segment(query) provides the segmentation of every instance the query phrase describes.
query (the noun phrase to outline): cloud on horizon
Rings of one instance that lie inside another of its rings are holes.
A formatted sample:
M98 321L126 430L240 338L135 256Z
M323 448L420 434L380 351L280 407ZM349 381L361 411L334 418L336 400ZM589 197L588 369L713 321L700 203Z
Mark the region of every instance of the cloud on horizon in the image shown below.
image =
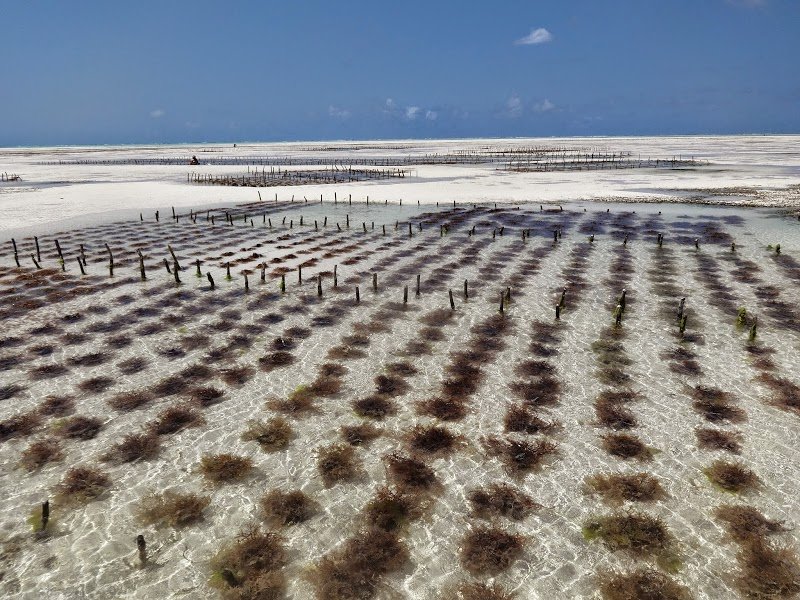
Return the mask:
M347 119L351 116L351 112L349 110L337 107L333 105L329 105L328 109L328 113L332 118L341 119Z
M556 105L549 100L550 99L544 98L541 102L534 104L533 109L537 112L543 113L544 112L548 112L556 109Z
M158 108L160 109L155 109L153 110L149 113L151 118L157 119L162 117L166 115L166 112L162 109Z
M537 28L531 30L530 34L522 38L518 39L514 42L514 45L534 45L547 43L553 40L553 36L546 28Z

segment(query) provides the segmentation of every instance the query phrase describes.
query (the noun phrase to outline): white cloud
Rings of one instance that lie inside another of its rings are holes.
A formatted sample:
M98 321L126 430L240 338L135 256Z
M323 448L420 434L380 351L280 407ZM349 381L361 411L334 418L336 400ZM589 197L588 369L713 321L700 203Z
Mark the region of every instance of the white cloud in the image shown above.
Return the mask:
M347 119L351 116L351 112L349 110L330 105L328 109L328 113L331 117L339 119Z
M546 98L540 102L535 104L533 108L537 112L547 112L555 109L556 105L550 101Z
M426 120L433 121L437 120L438 116L438 112L436 111L431 110L427 110L425 114L425 118Z
M553 36L546 28L539 28L535 29L532 29L530 34L524 37L519 39L514 42L515 45L531 45L547 43L553 40Z
M510 118L517 118L521 116L523 112L523 103L521 98L516 94L512 94L509 98L506 103L506 108L505 115Z
M162 109L158 109L152 110L150 113L150 117L156 119L165 116L166 112Z
M405 115L406 119L411 120L415 120L421 109L417 106L408 106L405 110Z

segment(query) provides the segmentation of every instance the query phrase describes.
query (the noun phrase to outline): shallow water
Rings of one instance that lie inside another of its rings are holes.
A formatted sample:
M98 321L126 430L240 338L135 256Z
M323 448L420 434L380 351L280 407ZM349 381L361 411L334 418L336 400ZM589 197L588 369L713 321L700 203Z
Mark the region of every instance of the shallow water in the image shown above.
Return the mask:
M647 472L659 478L668 498L636 508L662 518L675 539L682 567L671 576L701 598L737 597L731 575L737 569L736 549L712 514L720 504L746 502L793 528L800 512L796 491L800 415L768 405L769 393L744 349L747 338L698 272L697 254L713 259L734 301L759 319L758 340L774 350L775 374L798 383L800 371L798 312L771 317L758 287L776 286L780 299L793 304L800 282L766 245L780 243L783 257L800 256L800 221L778 212L702 206L566 203L563 210L540 211L538 204L513 207L339 205L283 202L236 208L254 219L226 226L219 211L213 229L203 213L193 224L185 213L178 222L117 222L57 234L68 270L61 275L52 235L39 237L45 271L32 270L33 239L18 240L23 271L4 255L0 272L3 329L0 355L22 361L0 372L0 385L23 388L0 404L0 421L34 409L49 394L74 394L77 414L100 417L104 426L94 440L64 440L65 459L31 474L16 466L27 445L51 432L59 419L48 417L33 434L0 442L0 482L7 495L0 523L2 590L10 598L218 597L210 582L209 560L247 525L262 522L258 499L269 489L301 489L323 507L310 521L286 528L288 597L314 598L308 570L362 527L361 509L388 479L381 457L406 447L402 437L414 424L436 421L417 412L416 403L440 393L450 355L471 345L471 328L498 313L500 291L512 286L502 345L481 368L484 378L469 399L466 418L443 424L465 440L451 456L427 460L442 487L427 512L400 533L411 555L405 567L382 578L379 598L436 598L457 582L472 579L458 558L462 537L482 521L471 517L467 494L478 486L500 481L513 483L543 507L522 522L497 519L497 525L526 536L524 553L494 580L523 598L597 598L597 575L652 564L584 539L581 528L591 517L613 511L598 498L584 494L584 478L590 474ZM537 413L564 426L550 437L559 451L538 470L513 478L483 446L485 436L502 436L505 410L520 401L509 387L515 366L529 358L533 322L553 322L554 307L568 279L586 284L570 286L551 363L563 388L558 404L537 409ZM168 396L129 414L112 410L105 402L118 392L145 388L198 362L215 371L207 384L226 389L225 401L202 410L206 425L163 437L161 454L152 460L116 466L98 460L122 436L139 430L182 395ZM651 462L624 461L605 453L592 402L603 389L591 343L603 336L622 286L631 298L622 324L629 385L643 396L630 407L639 423L632 431L657 452ZM390 331L369 332L365 357L345 361L342 392L316 401L317 412L291 420L297 434L286 451L268 454L240 438L249 421L278 414L264 404L313 381L329 350L369 320L386 324ZM398 411L377 424L385 435L356 451L364 472L357 480L325 487L317 471L317 451L339 440L339 426L362 422L349 403L369 395L388 362L409 361L419 372L406 378L411 390L393 400ZM697 448L694 429L707 423L693 409L688 387L701 384L730 392L748 420L723 428L743 434L739 458ZM35 539L24 520L52 493L69 466L100 463L114 483L104 498L69 510L54 505L51 537ZM212 498L203 523L179 530L145 527L135 520L136 505L146 493L168 489L201 492ZM699 377L678 375L661 355L680 344L675 322L663 312L686 296L689 334L701 334L703 343L690 344L703 371ZM761 477L763 489L739 497L711 486L702 470L718 457L740 459ZM244 482L210 487L198 471L201 456L222 451L252 457L256 468ZM264 373L258 363L274 339L292 326L311 327L310 337L295 340L294 364ZM408 353L408 344L423 335L422 314L449 307L448 290L454 290L456 309L427 354ZM665 233L664 249L672 252L678 296L662 299L655 286L656 232ZM727 233L736 243L736 257L758 264L756 284L734 280ZM208 345L169 359L163 353L193 334L209 336ZM633 272L625 279L611 267L626 233ZM170 244L184 268L180 290L162 265ZM229 386L220 377L234 365L252 367L251 377L242 386ZM136 566L136 535L147 538L152 560L145 570ZM51 379L31 380L32 368L63 364L69 371ZM98 375L112 377L109 389L89 394L76 386ZM72 358L101 351L106 362L92 367L71 367ZM332 271L337 264L339 289L324 275L322 299L317 298L316 273ZM124 376L115 365L138 356L148 365ZM237 344L222 360L208 360L207 351L235 340ZM149 279L140 282L134 244L141 243ZM214 275L216 290L194 275L194 259ZM75 258L84 243L89 275L80 277ZM113 350L107 341L123 334L131 337L129 346ZM115 278L108 277L105 241L114 253ZM315 257L320 261L303 269L303 284L297 282L297 265ZM287 293L279 294L277 269L286 269ZM779 537L797 549L800 539L795 529ZM50 356L34 356L33 346L53 344ZM73 283L81 293L72 299L57 293ZM411 289L407 308L397 309L405 284ZM267 283L260 284L258 263L268 262ZM86 334L84 342L64 344L70 333ZM422 295L414 295L415 273L421 273ZM569 266L575 255L585 252L585 265ZM245 293L242 269L249 269L250 292ZM74 324L61 318L72 313L85 316ZM552 230L561 227L564 236L553 245ZM470 298L462 299L463 280L469 280ZM328 249L344 249L337 256L321 258ZM378 272L378 293L372 291L372 272ZM442 236L438 225L452 222L449 233ZM31 332L49 323L59 331ZM151 323L161 323L163 330L147 333ZM531 228L531 237L523 242L521 229ZM223 276L230 260L233 280Z

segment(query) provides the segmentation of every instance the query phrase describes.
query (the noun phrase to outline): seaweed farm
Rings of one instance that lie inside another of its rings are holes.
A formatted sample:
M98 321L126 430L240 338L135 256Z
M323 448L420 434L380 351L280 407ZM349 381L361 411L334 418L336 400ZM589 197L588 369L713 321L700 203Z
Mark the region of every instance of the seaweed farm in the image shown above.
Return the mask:
M0 474L4 500L0 524L0 590L8 598L269 598L332 599L789 598L800 594L800 498L796 488L800 475L800 221L786 210L659 204L569 202L563 204L370 201L292 201L269 192L263 201L143 212L140 218L104 221L5 240L0 257Z

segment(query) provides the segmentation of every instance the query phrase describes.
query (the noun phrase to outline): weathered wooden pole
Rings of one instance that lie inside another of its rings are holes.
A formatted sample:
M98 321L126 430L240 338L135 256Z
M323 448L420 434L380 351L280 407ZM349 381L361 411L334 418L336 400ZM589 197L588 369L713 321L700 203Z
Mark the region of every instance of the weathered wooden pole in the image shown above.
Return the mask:
M449 299L451 310L455 310L455 306L453 294L452 289L449 289Z
M47 500L41 504L41 531L45 531L47 527L49 520L50 513L49 500Z
M226 278L227 280L231 280L232 278L230 270L230 262L227 262L226 265Z
M407 304L408 300L408 285L404 286L403 301L403 305Z
M372 283L373 285L373 291L376 292L378 291L378 286L377 273L373 273Z
M302 284L302 265L299 265L298 268L298 283L301 284Z
M356 286L355 291L356 303L360 303L360 293L359 288L360 287Z
M144 258L142 254L140 252L139 256L140 276L142 281L146 281L146 274L145 269ZM83 269L81 269L82 271L83 273Z
M210 289L213 290L215 289L215 284L212 276L210 272L207 272L207 277L210 284Z
M173 270L174 277L176 284L180 284L181 282L179 275L179 266L177 261L178 260L174 261Z
M245 273L243 273L244 277L244 282L245 292L248 292L249 290L249 282L248 275L245 271Z
M34 236L37 260L39 262L41 262L41 256L39 243L38 238L37 236Z
M282 293L285 293L286 291L286 287L285 274L281 274L281 280L280 289Z
M147 563L147 559L146 544L144 536L140 534L137 537L137 545L138 557L141 568L145 567Z
M418 297L420 296L421 288L421 275L417 273L416 282L416 296Z
M80 271L82 275L86 275L86 274L83 263L81 261L79 257L76 257L76 259L78 263Z
M338 265L334 265L333 274L333 287L336 288L338 287L338 278L337 271Z
M171 274L172 272L168 261L165 257L163 260L167 272Z
M264 283L266 282L266 263L262 262L260 266L260 280L263 284Z
M31 253L30 257L32 260L37 269L41 269L41 265L39 263L36 259L36 257L32 254Z
M202 277L201 268L201 264L200 259L196 259L196 277L200 278Z
M468 292L468 280L465 279L464 282L464 298L466 301L469 297Z
M499 312L502 314L504 311L505 294L501 291L500 296Z
M558 303L555 307L555 316L556 320L560 320L560 317L561 307Z
M564 288L561 295L559 303L559 307L564 308L565 306L565 299L567 291L567 288Z

